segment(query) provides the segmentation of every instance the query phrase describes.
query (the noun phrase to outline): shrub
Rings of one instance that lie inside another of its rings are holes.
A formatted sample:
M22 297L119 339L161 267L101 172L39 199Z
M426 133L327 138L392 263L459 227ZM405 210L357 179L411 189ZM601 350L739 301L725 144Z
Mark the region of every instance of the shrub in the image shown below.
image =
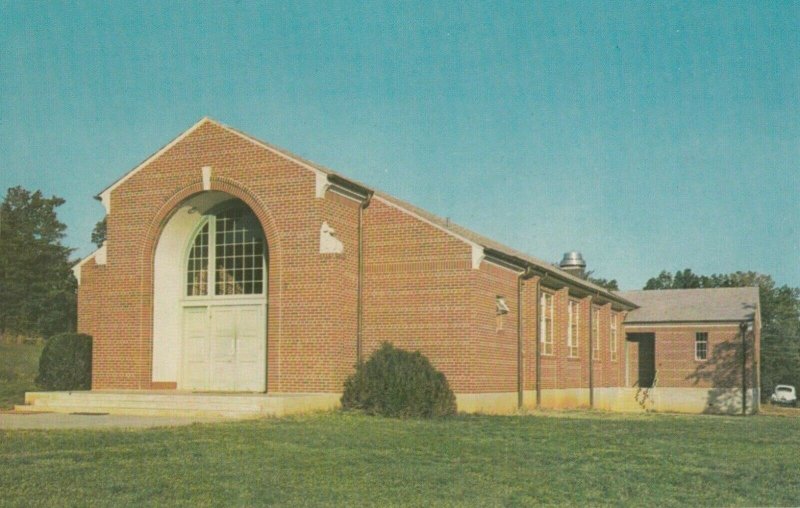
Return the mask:
M356 367L356 372L346 380L341 401L344 410L362 410L369 414L399 417L435 417L455 414L456 408L455 397L444 375L433 367L427 358L418 351L413 353L396 348L385 342L367 361Z
M47 390L67 391L72 390L87 390L91 388L92 355L92 338L86 334L65 333L49 338L40 356L39 371L36 381L37 385Z

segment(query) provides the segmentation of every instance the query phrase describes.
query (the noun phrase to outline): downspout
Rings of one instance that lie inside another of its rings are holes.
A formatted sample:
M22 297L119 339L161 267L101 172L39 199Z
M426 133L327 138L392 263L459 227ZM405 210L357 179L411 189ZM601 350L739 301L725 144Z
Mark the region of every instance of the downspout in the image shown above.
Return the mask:
M538 282L537 285L537 297L536 301L537 309L536 343L535 352L536 376L536 407L538 410L541 406L541 336L542 314L542 308L541 303L542 295L541 286L543 281L548 277L548 273L546 271Z
M517 373L518 409L523 407L524 384L523 367L523 325L522 312L523 308L522 301L522 291L523 281L532 278L534 273L529 265L518 277L517 286Z
M742 339L742 416L746 415L747 401L747 381L746 377L747 365L747 353L746 334L748 325L746 321L742 321L740 324L740 328Z
M589 295L589 315L588 324L589 330L588 337L589 355L588 353L589 367L589 396L590 408L594 409L594 386L593 373L594 357L593 342L595 338L593 336L593 322L594 314L593 297Z
M358 213L357 252L358 275L357 276L357 325L356 348L357 363L361 364L363 360L363 284L364 272L363 249L363 212L369 206L373 193L369 192L360 204Z

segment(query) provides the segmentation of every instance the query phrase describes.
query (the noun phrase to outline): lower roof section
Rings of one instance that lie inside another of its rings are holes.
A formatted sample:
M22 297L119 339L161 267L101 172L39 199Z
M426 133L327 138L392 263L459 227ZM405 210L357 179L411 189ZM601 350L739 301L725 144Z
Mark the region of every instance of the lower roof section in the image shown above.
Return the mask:
M630 312L626 320L626 324L693 323L704 322L708 323L753 321L759 312L759 291L757 287L743 287L739 288L715 288L624 291L616 293L640 307Z

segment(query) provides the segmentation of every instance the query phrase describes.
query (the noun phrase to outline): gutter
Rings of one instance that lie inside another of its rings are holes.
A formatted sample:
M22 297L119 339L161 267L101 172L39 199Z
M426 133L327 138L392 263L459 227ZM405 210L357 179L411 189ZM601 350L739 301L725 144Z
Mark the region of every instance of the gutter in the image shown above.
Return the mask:
M547 274L549 278L561 281L564 285L577 286L590 295L595 294L604 298L610 301L615 302L630 310L640 307L631 301L621 297L612 292L578 278L562 273L554 267L542 266L521 258L504 253L495 249L484 247L485 254L510 265L516 266L518 270L524 267L529 268L542 274Z
M588 339L589 353L588 352L589 369L589 398L590 408L594 410L594 360L595 362L593 346L595 338L593 335L594 306L593 299L590 295L589 300Z
M371 191L363 200L359 206L358 217L358 254L357 301L357 340L356 349L357 363L361 364L363 360L363 288L364 270L363 247L363 214L365 209L369 206L372 196Z

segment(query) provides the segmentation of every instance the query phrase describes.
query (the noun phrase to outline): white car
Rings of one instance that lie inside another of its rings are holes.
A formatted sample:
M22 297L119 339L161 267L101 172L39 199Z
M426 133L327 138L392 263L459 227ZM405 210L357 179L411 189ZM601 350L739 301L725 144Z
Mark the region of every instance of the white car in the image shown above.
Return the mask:
M785 385L776 385L774 392L771 396L770 399L773 404L781 404L797 406L797 398L795 386Z

